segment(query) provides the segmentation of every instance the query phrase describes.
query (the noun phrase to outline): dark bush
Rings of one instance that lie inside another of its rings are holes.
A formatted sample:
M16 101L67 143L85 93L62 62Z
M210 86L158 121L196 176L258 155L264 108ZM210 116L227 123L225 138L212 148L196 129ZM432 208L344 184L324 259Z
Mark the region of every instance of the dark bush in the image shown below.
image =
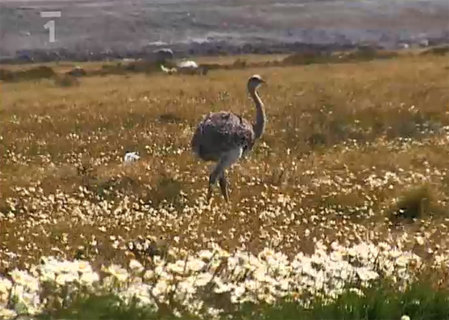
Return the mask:
M78 79L76 77L68 75L62 75L64 76L59 76L55 77L54 82L56 86L63 87L69 87L78 86L80 83Z
M7 81L13 81L32 80L36 80L54 77L56 74L52 68L47 66L40 66L34 67L26 70L12 71L4 70L0 70L0 80Z

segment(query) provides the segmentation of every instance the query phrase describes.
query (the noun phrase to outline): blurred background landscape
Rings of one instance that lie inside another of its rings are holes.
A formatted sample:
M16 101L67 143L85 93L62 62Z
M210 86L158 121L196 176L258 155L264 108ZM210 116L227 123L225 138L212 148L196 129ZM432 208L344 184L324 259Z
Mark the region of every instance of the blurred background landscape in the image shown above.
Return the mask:
M28 1L2 0L0 4L0 56L2 60L37 61L68 60L97 60L107 58L141 57L159 47L170 47L180 55L195 55L259 53L281 53L313 49L330 50L353 49L360 45L392 49L436 45L449 42L449 2L445 0L344 1L241 0L220 1L216 0L131 0L124 1L112 0L100 1L32 0ZM55 18L56 30L56 42L49 43L48 32L43 25L52 19L40 18L40 11L61 11L61 18Z

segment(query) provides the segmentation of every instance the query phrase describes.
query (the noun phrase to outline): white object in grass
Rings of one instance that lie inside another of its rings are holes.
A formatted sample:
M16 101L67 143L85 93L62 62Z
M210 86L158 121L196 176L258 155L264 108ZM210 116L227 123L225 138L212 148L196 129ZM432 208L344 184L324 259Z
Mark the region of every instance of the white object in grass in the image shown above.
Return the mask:
M137 152L126 152L125 156L124 157L124 161L125 163L129 163L134 162L140 159L140 157Z

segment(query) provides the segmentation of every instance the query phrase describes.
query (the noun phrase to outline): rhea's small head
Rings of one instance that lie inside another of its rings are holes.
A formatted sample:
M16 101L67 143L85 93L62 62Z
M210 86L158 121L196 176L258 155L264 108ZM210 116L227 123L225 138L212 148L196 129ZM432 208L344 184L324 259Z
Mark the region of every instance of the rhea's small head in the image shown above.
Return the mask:
M262 78L261 76L256 74L256 75L251 76L248 81L248 88L249 90L253 90L257 89L260 85L266 83Z

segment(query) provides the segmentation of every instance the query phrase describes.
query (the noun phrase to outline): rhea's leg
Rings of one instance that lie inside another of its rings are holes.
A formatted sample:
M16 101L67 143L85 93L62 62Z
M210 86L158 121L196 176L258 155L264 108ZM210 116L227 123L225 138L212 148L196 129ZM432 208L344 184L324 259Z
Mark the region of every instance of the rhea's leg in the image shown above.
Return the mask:
M212 186L209 182L207 196L207 202L210 202L211 197L212 193Z
M229 200L228 191L227 185L228 185L225 175L225 170L230 167L241 157L242 153L242 148L238 147L227 152L221 157L217 165L211 174L209 182L209 189L208 196L210 200L210 198L212 185L214 185L218 177L222 194L227 202Z
M221 192L226 202L230 201L229 200L228 191L227 185L228 185L226 177L224 171L223 173L219 179L219 183L221 190Z
M213 176L215 176L214 173L215 170L210 174L209 179L208 189L207 196L207 201L209 202L211 198L213 187L215 185L216 181L216 177Z
M213 187L216 183L218 177L221 176L223 168L222 160L221 158L214 168L209 177L208 191L207 196L207 201L209 202L212 195Z

